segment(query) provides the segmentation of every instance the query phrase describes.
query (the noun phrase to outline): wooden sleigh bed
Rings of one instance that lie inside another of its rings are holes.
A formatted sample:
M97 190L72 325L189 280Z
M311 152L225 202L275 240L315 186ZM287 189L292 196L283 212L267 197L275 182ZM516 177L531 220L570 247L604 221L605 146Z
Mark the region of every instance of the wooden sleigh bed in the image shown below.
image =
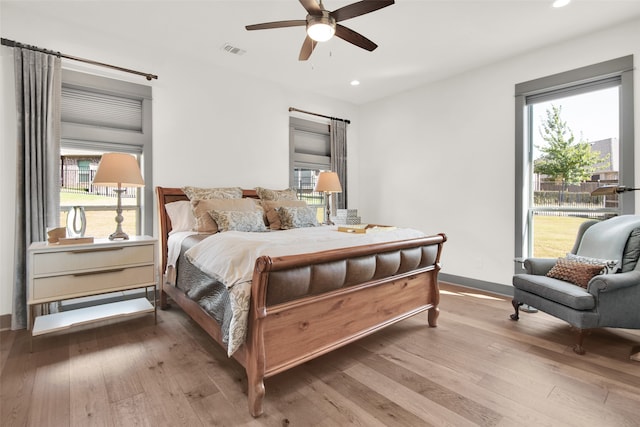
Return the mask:
M438 284L439 261L446 235L439 234L433 236L287 256L274 257L262 256L255 260L251 291L246 340L232 356L246 369L248 384L248 401L250 414L257 417L263 412L262 404L265 393L264 379L268 378L416 314L428 311L428 325L435 328L438 316L439 291ZM160 307L167 307L167 296L177 304L217 342L226 349L219 323L196 302L191 299L179 288L167 282L163 276L160 297ZM156 187L163 273L167 264L167 240L172 227L165 205L172 202L189 199L180 188ZM315 281L330 277L343 277L341 284L319 293L308 293L291 298L281 298L282 288L297 280L303 272L309 276L309 268ZM243 197L257 198L255 190L243 190ZM376 272L367 275L366 271Z

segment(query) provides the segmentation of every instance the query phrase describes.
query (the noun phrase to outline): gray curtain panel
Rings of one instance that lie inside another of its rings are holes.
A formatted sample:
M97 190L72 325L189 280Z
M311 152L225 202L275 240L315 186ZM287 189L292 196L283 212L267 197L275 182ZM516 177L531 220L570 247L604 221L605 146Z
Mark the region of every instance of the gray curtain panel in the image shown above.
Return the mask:
M12 329L21 329L27 326L26 256L28 247L32 242L46 240L46 228L59 226L59 182L60 128L61 61L57 56L15 47L14 52L16 90L17 134L16 220L15 269L13 296Z
M331 119L330 127L331 137L331 167L333 171L337 173L342 187L342 193L334 194L335 198L332 207L344 210L347 206L347 123L341 120Z

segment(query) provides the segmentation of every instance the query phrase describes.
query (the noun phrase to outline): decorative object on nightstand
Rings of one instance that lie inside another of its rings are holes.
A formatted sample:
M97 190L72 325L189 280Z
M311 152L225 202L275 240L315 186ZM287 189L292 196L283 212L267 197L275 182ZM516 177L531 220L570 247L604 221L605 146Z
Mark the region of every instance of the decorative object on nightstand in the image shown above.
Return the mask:
M131 155L123 153L104 153L102 157L92 184L106 186L116 186L117 200L116 231L109 236L109 240L122 239L126 240L130 238L122 229L121 225L123 221L121 199L121 195L126 190L121 187L143 187L144 183L139 166L135 158Z
M47 231L48 239L48 243L53 244L58 243L61 238L65 238L66 236L66 228L64 227L57 227L59 228L55 228L49 229Z
M331 212L330 198L332 193L339 193L343 191L337 173L335 172L325 171L327 172L320 172L314 191L325 193L325 200L326 204L325 209L325 225L333 225L333 224L330 218Z
M68 237L84 237L86 229L86 217L84 209L82 206L72 206L67 213L67 225L66 229Z

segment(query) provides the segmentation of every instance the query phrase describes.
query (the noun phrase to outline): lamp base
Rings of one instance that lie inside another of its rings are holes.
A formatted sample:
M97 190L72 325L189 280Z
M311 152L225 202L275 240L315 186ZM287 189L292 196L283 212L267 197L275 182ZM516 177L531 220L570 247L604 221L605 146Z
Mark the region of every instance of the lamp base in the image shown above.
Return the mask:
M121 195L125 190L120 187L120 184L118 184L118 189L114 190L117 194L117 204L115 221L116 221L116 231L109 236L109 240L129 240L129 236L122 230L122 225L123 220L121 200Z
M117 231L108 236L109 240L129 240L129 235L122 231Z
M325 195L326 206L325 207L325 221L322 225L334 225L330 218L331 214L331 210L330 201L331 193L326 192Z

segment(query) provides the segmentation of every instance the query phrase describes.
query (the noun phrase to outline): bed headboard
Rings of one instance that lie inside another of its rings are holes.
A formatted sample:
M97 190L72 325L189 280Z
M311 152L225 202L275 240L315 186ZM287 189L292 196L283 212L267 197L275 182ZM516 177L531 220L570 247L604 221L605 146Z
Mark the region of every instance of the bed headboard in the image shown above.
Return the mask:
M162 259L161 263L162 267L161 274L165 273L168 253L167 242L169 233L172 229L171 222L165 208L165 205L172 202L183 200L189 200L181 188L156 187L158 213L160 248L160 252ZM248 198L259 198L255 190L243 189L243 197Z

